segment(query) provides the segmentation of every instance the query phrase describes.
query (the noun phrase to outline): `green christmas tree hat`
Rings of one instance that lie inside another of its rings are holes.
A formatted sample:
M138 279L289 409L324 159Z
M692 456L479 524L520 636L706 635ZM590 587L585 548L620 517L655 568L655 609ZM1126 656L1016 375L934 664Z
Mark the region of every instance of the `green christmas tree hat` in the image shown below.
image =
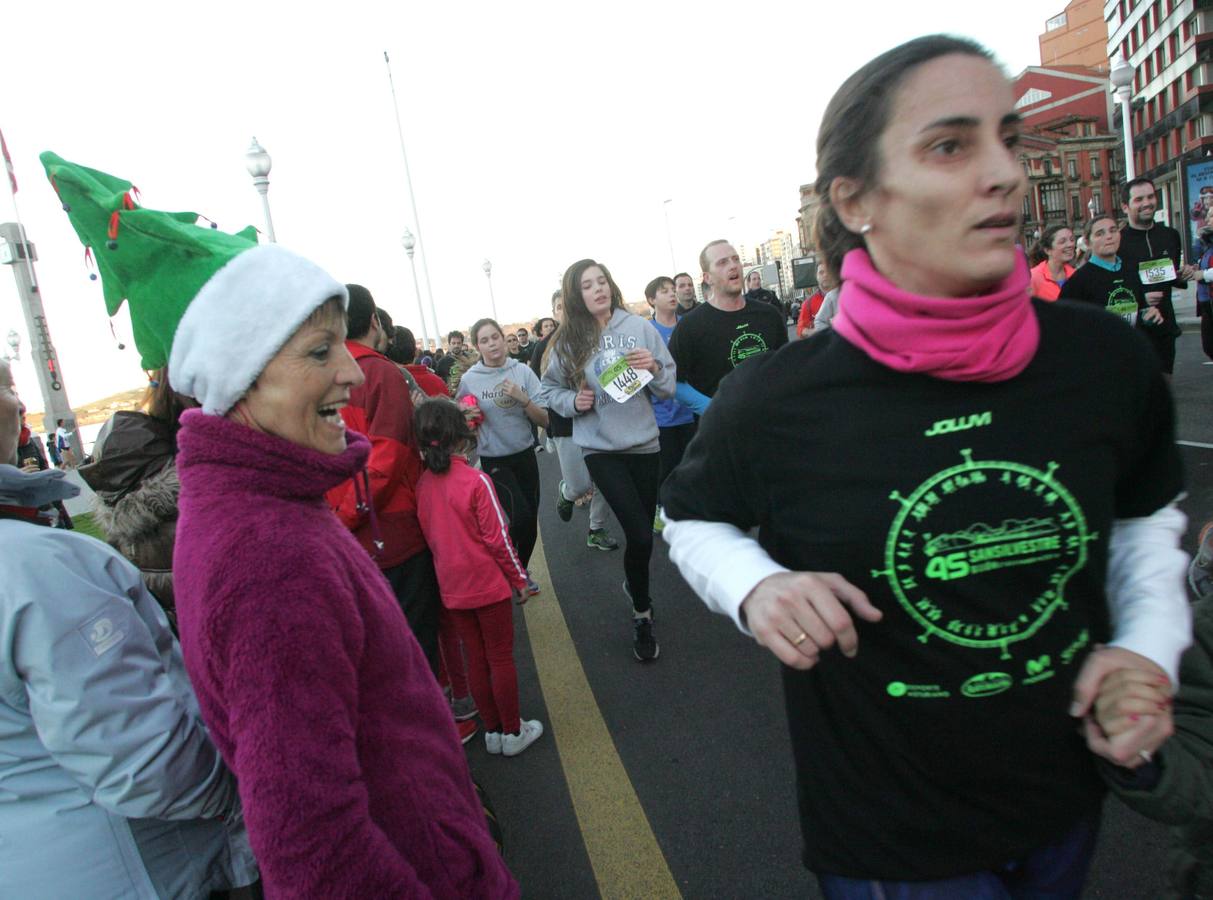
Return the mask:
M132 198L132 183L67 161L48 150L40 158L80 240L95 258L109 315L114 316L124 301L129 303L134 340L146 370L169 366L173 388L198 400L206 413L223 414L233 407L281 347L315 308L334 295L347 302L345 287L313 263L277 245L259 245L254 227L232 234L196 224L200 217L194 212L167 212L142 208Z

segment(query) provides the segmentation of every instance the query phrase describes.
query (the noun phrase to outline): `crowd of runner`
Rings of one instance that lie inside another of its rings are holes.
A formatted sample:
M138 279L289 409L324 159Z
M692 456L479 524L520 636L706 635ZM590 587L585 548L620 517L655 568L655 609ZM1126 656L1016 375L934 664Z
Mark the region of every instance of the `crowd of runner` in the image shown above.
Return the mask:
M819 292L802 305L792 343L784 313L726 240L708 242L698 258L704 303L689 273L655 276L644 289L648 315L631 313L606 263L587 257L570 265L533 337L483 318L439 348L420 348L360 284L344 284L293 252L136 205L129 182L44 153L46 171L80 240L96 254L107 298L128 301L143 366L154 375L147 412L115 415L78 471L96 493L111 546L48 524L77 490L63 472L22 452L30 441L7 363L0 371L0 885L2 896L519 897L461 746L481 731L488 753L517 756L545 734L520 708L512 608L542 594L529 569L545 496L565 523L588 504L587 549L619 551L636 661L653 666L661 655L649 571L657 533L694 592L781 661L806 864L828 898L1079 897L1091 859L1107 790L1177 828L1171 880L1179 896L1201 896L1213 886L1213 648L1208 599L1191 611L1184 583L1182 478L1169 385L1177 331L1170 291L1184 279L1213 283L1213 219L1199 262L1183 266L1177 235L1154 221L1154 185L1140 178L1125 186L1126 227L1101 214L1085 226L1086 264L1076 269L1073 230L1047 230L1034 269L1016 243L1025 177L1017 159L1019 124L1007 78L978 44L936 35L891 49L854 72L828 104L817 144ZM1207 546L1192 567L1194 592L1211 596ZM555 455L560 477L544 488L537 451Z

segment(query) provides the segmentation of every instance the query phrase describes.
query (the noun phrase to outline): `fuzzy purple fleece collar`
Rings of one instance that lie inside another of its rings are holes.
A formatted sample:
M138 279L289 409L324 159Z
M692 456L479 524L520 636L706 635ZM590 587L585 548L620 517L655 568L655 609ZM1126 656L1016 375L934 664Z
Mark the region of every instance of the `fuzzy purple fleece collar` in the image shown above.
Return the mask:
M321 499L326 491L348 480L365 467L370 451L370 440L356 432L347 432L347 449L340 454L332 455L301 446L275 436L256 431L231 420L194 409L182 414L178 442L177 468L181 471L195 465L213 467L207 477L221 481L228 489L236 486L250 493L297 499Z

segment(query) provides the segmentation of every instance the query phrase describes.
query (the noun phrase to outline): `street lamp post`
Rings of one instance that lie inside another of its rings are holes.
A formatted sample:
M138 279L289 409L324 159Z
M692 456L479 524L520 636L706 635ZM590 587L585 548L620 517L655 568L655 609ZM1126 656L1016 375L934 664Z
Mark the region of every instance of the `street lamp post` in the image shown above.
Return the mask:
M1115 87L1116 98L1121 104L1125 162L1125 173L1126 181L1131 181L1136 177L1131 120L1132 110L1131 106L1134 69L1124 57L1120 56L1112 67L1110 73L1110 81Z
M497 311L492 283L492 264L490 260L486 259L482 263L482 268L486 276L489 290L492 314L494 319L497 320Z
M425 347L429 346L428 330L418 282L414 258L415 244L415 239L412 233L406 228L402 237L402 243L408 257L410 264L415 293L417 300L423 338Z
M254 185L261 198L268 240L274 244L276 240L268 201L269 175L273 161L254 136L245 157L246 169L252 177Z

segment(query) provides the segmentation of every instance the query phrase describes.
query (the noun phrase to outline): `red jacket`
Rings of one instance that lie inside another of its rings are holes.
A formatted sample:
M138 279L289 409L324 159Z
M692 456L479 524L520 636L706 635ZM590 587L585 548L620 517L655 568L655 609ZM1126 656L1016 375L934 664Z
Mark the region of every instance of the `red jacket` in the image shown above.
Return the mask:
M418 484L419 516L422 530L432 551L443 604L449 609L475 609L509 598L511 588L522 590L526 585L526 572L509 537L507 519L488 474L472 467L462 457L452 457L450 470L440 475L426 470Z
M441 396L446 397L450 396L446 383L426 366L418 364L409 364L404 367L413 377L421 389L428 397Z
M824 300L824 295L822 291L818 290L809 298L804 301L801 307L797 323L796 332L798 337L802 337L805 330L811 330L814 326L815 318Z
M413 407L406 382L396 364L367 346L348 339L345 344L366 377L363 384L351 390L350 403L340 411L347 428L367 435L372 445L367 467L370 479L370 492L383 549L376 555L373 530L369 513L358 509L358 495L353 478L326 492L326 501L383 570L398 565L425 549L426 544L417 519L416 486L423 469L413 429Z

